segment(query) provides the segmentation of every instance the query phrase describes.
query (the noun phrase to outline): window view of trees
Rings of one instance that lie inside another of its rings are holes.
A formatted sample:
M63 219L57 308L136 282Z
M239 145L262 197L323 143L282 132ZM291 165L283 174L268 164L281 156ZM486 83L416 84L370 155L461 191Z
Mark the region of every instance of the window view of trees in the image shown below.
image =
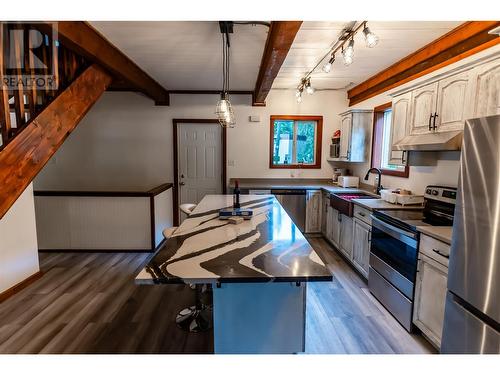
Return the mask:
M275 120L274 125L273 150L273 164L277 165L298 164L315 164L315 149L316 127L316 121Z

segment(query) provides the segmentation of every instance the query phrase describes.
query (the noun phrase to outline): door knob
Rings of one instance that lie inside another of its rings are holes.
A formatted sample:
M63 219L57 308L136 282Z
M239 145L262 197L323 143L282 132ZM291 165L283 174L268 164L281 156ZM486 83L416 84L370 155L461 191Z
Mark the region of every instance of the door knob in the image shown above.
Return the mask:
M184 186L185 184L185 182L180 182L179 184L180 186Z

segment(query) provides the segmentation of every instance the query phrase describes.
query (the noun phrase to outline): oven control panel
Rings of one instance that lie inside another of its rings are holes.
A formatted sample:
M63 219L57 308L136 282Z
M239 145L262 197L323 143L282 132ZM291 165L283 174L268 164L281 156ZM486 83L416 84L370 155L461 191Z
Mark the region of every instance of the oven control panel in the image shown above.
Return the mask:
M424 197L428 199L432 199L446 202L454 204L456 203L457 192L457 188L454 187L438 186L431 185L426 187Z

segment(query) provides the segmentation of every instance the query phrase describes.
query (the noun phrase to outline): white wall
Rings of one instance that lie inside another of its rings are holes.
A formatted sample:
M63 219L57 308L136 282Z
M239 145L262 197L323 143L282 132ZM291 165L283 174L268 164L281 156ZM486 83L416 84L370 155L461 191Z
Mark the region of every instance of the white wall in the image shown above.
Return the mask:
M31 183L0 221L0 293L19 283L28 277L39 271L38 252L34 209L33 188Z
M214 112L218 95L172 95L170 107L155 107L152 101L134 93L107 92L90 111L35 180L35 189L50 189L151 188L162 183L173 181L173 157L172 118L215 118ZM266 107L252 107L250 96L232 96L237 123L235 129L228 129L227 146L227 157L229 164L235 163L227 168L228 177L289 177L292 171L296 177L330 177L332 170L326 159L328 152L329 138L339 125L339 114L347 105L345 92L335 91L320 91L297 105L293 91L272 90L268 98ZM269 138L270 116L283 114L323 115L323 155L322 168L317 170L269 170ZM249 123L249 115L260 115L260 123Z

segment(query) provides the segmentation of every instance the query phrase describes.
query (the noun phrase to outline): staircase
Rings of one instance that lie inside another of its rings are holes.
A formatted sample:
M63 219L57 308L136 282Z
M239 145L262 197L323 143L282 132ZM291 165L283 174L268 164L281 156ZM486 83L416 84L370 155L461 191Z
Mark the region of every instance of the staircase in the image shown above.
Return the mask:
M1 219L11 206L110 84L112 79L108 72L98 65L90 62L66 47L50 35L37 29L37 23L7 23L1 22L0 27L0 214Z

